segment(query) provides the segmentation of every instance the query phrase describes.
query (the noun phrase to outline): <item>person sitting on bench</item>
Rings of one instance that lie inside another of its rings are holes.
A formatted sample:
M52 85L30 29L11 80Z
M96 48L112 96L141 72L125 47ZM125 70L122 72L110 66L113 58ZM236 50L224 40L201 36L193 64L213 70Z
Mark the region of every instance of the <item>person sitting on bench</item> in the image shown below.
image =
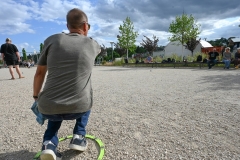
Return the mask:
M225 47L225 52L223 54L223 59L224 65L225 63L224 69L229 69L229 68L231 61L231 54L230 49L228 46L226 49Z
M210 70L217 62L217 58L216 60L217 56L219 61L219 54L216 50L216 48L213 48L213 51L208 53L208 58L207 63Z

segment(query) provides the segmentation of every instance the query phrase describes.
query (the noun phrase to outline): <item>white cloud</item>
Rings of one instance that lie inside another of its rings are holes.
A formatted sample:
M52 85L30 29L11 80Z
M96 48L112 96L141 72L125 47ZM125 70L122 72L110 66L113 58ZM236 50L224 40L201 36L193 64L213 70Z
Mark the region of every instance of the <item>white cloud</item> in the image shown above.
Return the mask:
M34 31L35 30L31 29L31 25L26 23L26 21L31 19L31 13L28 12L28 7L26 6L11 0L7 1L2 1L1 4L1 9L0 16L1 22L0 33L2 34L6 34L6 33L10 35L13 34L24 33L22 32L34 33Z
M25 42L26 43L16 44L16 45L19 50L19 52L22 52L23 47L26 51L29 47L30 49L30 47L29 43Z
M205 38L209 39L207 40L212 40L216 39L220 37L228 38L232 36L237 37L240 35L236 33L240 32L236 30L239 30L238 26L239 22L238 22L239 17L234 17L236 18L217 19L203 19L201 20L201 24L204 29L201 33L200 36L200 37Z
M38 16L35 18L40 20L47 21L51 21L59 23L57 24L62 24L66 23L65 21L67 12L71 9L74 8L78 8L84 10L86 13L91 11L92 7L90 2L88 1L77 1L79 0L74 1L64 0L66 1L58 0L44 0L44 2L40 5L38 9L33 11Z

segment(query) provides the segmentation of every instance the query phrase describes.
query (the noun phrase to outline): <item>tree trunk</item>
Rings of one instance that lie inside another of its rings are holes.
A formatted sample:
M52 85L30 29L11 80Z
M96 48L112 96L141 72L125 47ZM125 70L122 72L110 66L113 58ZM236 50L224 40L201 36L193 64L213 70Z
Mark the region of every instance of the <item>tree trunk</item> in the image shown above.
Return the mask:
M181 56L182 61L184 61L183 56L183 43L182 46L182 58Z

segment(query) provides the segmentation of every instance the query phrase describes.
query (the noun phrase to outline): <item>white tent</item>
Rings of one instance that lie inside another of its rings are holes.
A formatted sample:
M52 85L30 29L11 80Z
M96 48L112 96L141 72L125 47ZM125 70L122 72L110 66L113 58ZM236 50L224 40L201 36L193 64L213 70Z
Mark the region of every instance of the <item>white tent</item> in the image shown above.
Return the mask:
M181 43L176 41L177 42L170 42L165 46L164 51L153 52L153 56L155 57L156 56L173 56L171 55L175 54L179 56L192 56L192 55L191 51L185 48L185 46L183 46L183 53L182 50L182 45ZM200 42L196 47L193 53L194 54L202 51L200 50L203 48L214 47L211 44L206 41L202 40L200 40Z

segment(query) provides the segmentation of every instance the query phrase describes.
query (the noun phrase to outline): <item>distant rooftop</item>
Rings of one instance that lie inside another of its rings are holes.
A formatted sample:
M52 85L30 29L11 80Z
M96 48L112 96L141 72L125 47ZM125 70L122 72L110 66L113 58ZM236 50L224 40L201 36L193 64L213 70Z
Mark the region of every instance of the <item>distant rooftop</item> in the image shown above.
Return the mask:
M232 38L230 39L234 42L240 42L240 38Z
M202 40L200 40L200 43L203 49L204 48L213 47L211 44L206 41Z

